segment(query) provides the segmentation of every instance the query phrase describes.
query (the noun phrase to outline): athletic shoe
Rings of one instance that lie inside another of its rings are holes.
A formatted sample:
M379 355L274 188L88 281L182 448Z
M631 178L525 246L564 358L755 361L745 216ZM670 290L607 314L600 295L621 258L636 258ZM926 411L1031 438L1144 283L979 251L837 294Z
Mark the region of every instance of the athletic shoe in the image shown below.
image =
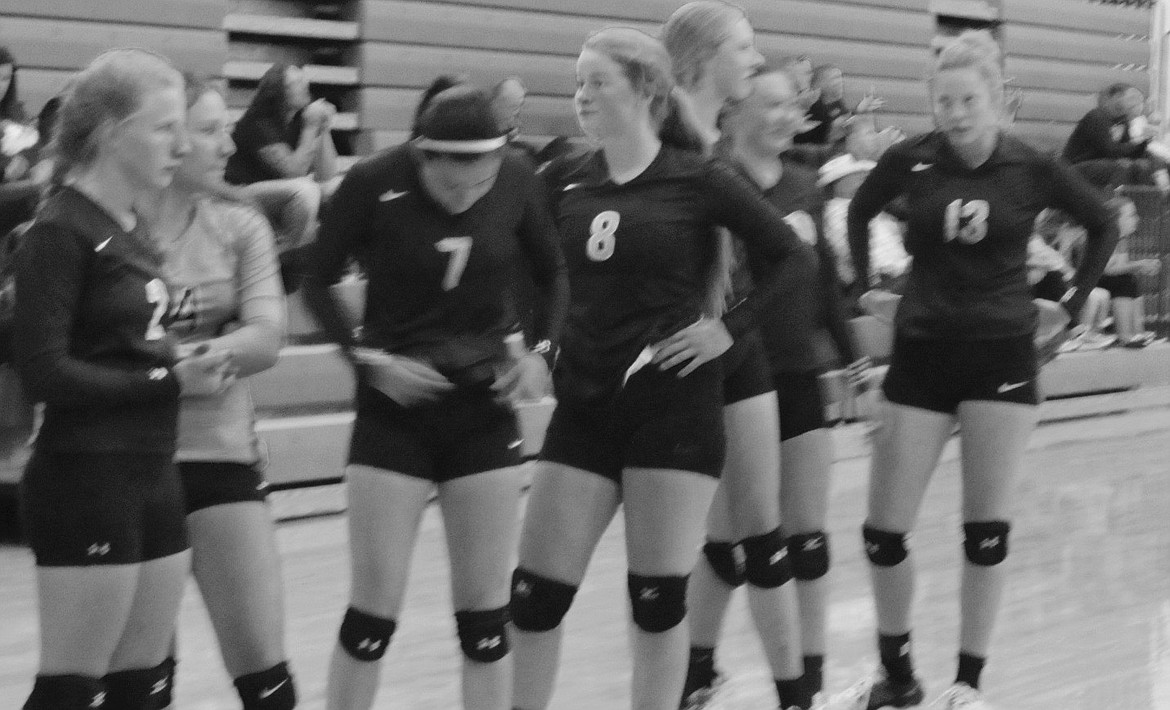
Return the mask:
M980 692L964 683L955 683L933 702L930 707L942 710L992 710L991 706L983 700Z
M723 675L716 672L709 684L691 688L684 688L683 700L680 705L680 710L715 710L714 701L724 681Z
M913 678L909 683L898 683L890 680L883 675L877 679L870 689L866 710L880 710L884 708L910 708L917 707L923 702L925 695L923 687L917 678Z
M1113 335L1108 335L1092 331L1088 331L1081 336L1078 350L1084 351L1089 350L1098 350L1108 348L1118 342L1118 338Z
M1134 349L1144 348L1154 343L1157 338L1156 334L1148 331L1137 334L1127 340L1123 343L1124 347Z

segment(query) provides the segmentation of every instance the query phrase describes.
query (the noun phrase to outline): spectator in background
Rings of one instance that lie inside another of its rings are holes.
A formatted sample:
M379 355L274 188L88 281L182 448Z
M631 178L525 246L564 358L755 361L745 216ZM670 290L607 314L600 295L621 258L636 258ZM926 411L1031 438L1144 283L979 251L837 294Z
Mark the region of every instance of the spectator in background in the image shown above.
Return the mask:
M1154 342L1156 336L1151 332L1145 330L1145 317L1143 299L1138 280L1139 276L1155 276L1160 272L1161 262L1155 258L1133 260L1129 258L1128 238L1137 230L1138 222L1136 206L1127 198L1115 198L1119 216L1120 239L1097 285L1110 294L1115 334L1122 345L1132 348L1142 348Z
M1146 124L1141 134L1133 135L1130 130L1130 120L1140 113L1145 101L1142 93L1130 84L1116 83L1105 88L1100 94L1098 104L1081 118L1067 142L1063 154L1066 160L1075 165L1095 184L1119 184L1148 182L1149 165L1143 165L1142 159L1147 157L1147 146L1155 134L1154 128Z
M490 97L493 114L501 127L507 131L510 139L514 139L519 135L521 123L520 113L524 105L527 91L521 79L515 76L509 76L498 83L493 87Z
M5 234L21 223L31 219L39 200L42 184L47 175L42 175L40 182L33 179L32 168L39 143L37 130L27 124L24 109L18 97L17 66L14 58L7 48L0 47L0 234Z
M837 275L846 292L860 292L872 287L896 292L911 261L903 245L901 227L893 217L884 212L877 214L869 223L869 243L872 280L862 288L854 289L856 273L853 267L847 235L847 215L852 198L876 164L873 160L858 159L849 153L834 158L821 167L818 184L831 194L824 207L823 233L836 257Z
M840 68L832 64L822 64L813 69L811 77L812 87L816 94L816 100L809 106L808 118L817 125L796 137L797 144L837 144L845 139L845 122L854 115L871 113L881 108L885 101L875 95L872 87L853 110L847 107L844 100L844 80Z
M1083 239L1084 232L1063 212L1053 209L1046 209L1036 218L1034 232L1028 243L1027 259L1028 281L1034 298L1059 303L1070 287L1075 270L1062 253L1052 245L1071 238ZM1069 338L1060 345L1060 352L1103 349L1116 342L1116 338L1099 332L1108 313L1110 296L1104 288L1093 288L1080 312L1079 324L1073 328Z
M258 202L274 226L279 252L291 249L306 243L315 231L318 215L324 192L322 186L336 176L336 152L330 131L336 109L324 99L311 100L307 78L302 68L276 62L262 77L253 100L237 123L232 135L238 151L228 160L225 176L228 183L246 186L243 193Z

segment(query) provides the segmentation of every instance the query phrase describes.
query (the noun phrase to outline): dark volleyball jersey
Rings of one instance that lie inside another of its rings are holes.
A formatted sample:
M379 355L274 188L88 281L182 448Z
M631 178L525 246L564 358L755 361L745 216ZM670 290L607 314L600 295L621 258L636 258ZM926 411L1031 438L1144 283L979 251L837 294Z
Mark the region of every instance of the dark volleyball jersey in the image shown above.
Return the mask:
M975 169L968 168L954 153L943 134L934 132L905 141L889 149L855 195L849 209L848 228L853 260L861 283L867 283L869 270L868 221L896 196L905 197L908 228L904 246L913 259L906 291L895 320L899 331L912 337L982 340L1024 335L1035 331L1037 315L1026 276L1026 251L1036 215L1048 206L1062 209L1087 228L1090 246L1078 271L1077 285L1090 287L1101 272L1116 239L1116 222L1100 194L1065 163L1041 154L1011 135L1002 135L989 160ZM1080 296L1068 305L1074 314L1079 307Z
M621 185L612 182L602 151L553 163L545 173L563 243L572 296L555 377L558 396L585 401L602 401L620 389L626 372L646 347L698 320L704 310L711 263L716 253L718 226L742 234L748 253L780 263L780 275L772 283L785 290L791 283L788 273L810 267L811 252L771 206L729 166L664 144L655 160L637 177ZM766 289L757 289L725 315L724 322L734 338L754 326L759 306L779 295Z
M127 233L101 208L76 190L65 188L45 203L23 242L18 271L14 345L24 387L33 400L46 402L44 422L36 446L59 451L95 451L172 452L175 446L179 388L170 367L175 360L162 323L168 311L169 292L162 278L159 259L141 226Z
M765 345L773 372L804 372L823 365L821 352L826 338L830 338L844 362L853 362L853 349L844 325L839 296L840 287L835 268L836 260L831 247L822 235L824 195L817 183L817 171L791 161L784 161L780 181L762 192L766 199L777 208L801 239L815 249L814 268L792 273L792 296L776 299L760 309L758 329ZM743 266L750 271L752 284L766 283L774 277L775 263L758 257L748 258ZM746 181L751 179L741 170Z
M534 338L557 341L568 298L563 259L541 181L523 156L507 153L493 188L465 212L453 216L429 197L422 184L414 150L407 143L365 159L350 170L333 197L316 246L314 277L319 284L334 284L341 278L351 256L359 261L368 279L366 307L360 344L424 360L457 383L479 386L494 380L494 366L505 357L504 337L518 325L514 289L516 269L526 268L544 296ZM346 346L353 342L347 333L333 326L331 335Z

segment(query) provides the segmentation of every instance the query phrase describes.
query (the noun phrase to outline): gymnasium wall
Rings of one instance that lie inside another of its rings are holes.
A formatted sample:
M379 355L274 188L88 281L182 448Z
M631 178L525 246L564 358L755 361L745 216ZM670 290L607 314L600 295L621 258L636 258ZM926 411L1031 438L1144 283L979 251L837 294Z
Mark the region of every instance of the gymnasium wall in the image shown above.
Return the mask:
M19 60L22 98L33 113L63 85L69 74L103 49L133 44L163 51L182 67L233 78L230 103L243 106L266 62L278 60L324 64L319 49L333 49L333 60L313 69L315 90L339 102L359 153L393 144L405 135L419 90L439 73L463 71L487 86L512 73L523 78L531 92L525 113L525 132L534 136L577 135L571 103L574 58L586 34L608 24L625 24L654 32L682 0L344 0L324 3L305 0L0 0L0 43L8 46ZM1059 148L1077 119L1095 103L1094 91L1115 80L1147 85L1149 10L1071 0L1003 0L1008 73L1025 94L1015 131L1047 148ZM915 131L930 127L923 80L929 65L928 44L935 31L927 0L739 0L757 28L760 49L771 58L800 54L841 65L847 77L847 95L854 100L871 87L888 100L878 122ZM297 25L297 17L319 17L322 5L335 7L338 23L307 20Z

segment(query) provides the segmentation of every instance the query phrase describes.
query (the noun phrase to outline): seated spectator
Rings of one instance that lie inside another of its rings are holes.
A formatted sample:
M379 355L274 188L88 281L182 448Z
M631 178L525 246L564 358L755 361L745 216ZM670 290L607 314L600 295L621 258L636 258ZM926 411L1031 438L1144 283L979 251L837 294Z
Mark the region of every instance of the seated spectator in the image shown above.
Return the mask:
M28 125L23 107L18 97L17 67L14 58L6 48L0 46L0 234L6 234L19 224L31 219L39 201L42 184L48 179L46 174L40 182L33 179L32 168L35 162L35 151L39 143L39 135L34 127Z
M300 67L276 63L262 77L253 100L237 123L232 135L238 151L228 160L225 176L229 183L244 186L244 193L258 203L272 223L280 252L308 242L314 233L322 200L329 190L324 186L336 177L336 152L330 131L336 109L324 99L311 100L307 78Z
M1044 210L1037 218L1033 234L1028 244L1027 266L1028 270L1027 278L1034 298L1059 303L1069 289L1075 270L1059 251L1048 242L1057 239L1059 231L1070 223L1063 214L1050 210ZM1112 345L1117 339L1099 332L1108 314L1109 302L1109 293L1102 288L1094 288L1089 295L1079 317L1080 324L1060 348L1061 352L1098 349Z
M901 228L896 220L884 212L877 215L870 223L870 261L874 277L870 284L857 284L847 237L847 213L852 198L868 174L877 164L871 160L859 160L849 153L829 160L820 170L818 184L832 194L825 204L823 233L836 254L838 275L845 291L858 294L871 288L897 291L911 260L903 245Z
M1088 179L1098 185L1138 184L1150 182L1150 167L1147 160L1147 146L1156 133L1149 125L1139 126L1142 132L1134 136L1130 129L1130 120L1139 115L1144 107L1144 95L1134 86L1124 83L1115 83L1103 90L1099 97L1098 107L1092 109L1078 122L1064 149L1064 159L1077 166Z
M1129 238L1136 230L1138 223L1137 210L1132 201L1126 198L1116 198L1119 213L1120 231L1120 240L1109 261L1102 276L1098 282L1098 286L1109 293L1112 310L1114 330L1118 339L1124 347L1141 348L1155 342L1155 334L1145 330L1145 317L1143 299L1138 279L1139 276L1155 277L1160 271L1161 261L1154 258L1132 260L1129 256Z
M848 108L844 100L844 80L840 68L831 64L823 64L813 69L811 80L816 99L809 107L808 118L817 125L797 136L796 142L800 144L839 144L845 139L846 129L845 125L849 118L857 114L868 114L880 109L885 101L875 95L872 88L853 109Z

